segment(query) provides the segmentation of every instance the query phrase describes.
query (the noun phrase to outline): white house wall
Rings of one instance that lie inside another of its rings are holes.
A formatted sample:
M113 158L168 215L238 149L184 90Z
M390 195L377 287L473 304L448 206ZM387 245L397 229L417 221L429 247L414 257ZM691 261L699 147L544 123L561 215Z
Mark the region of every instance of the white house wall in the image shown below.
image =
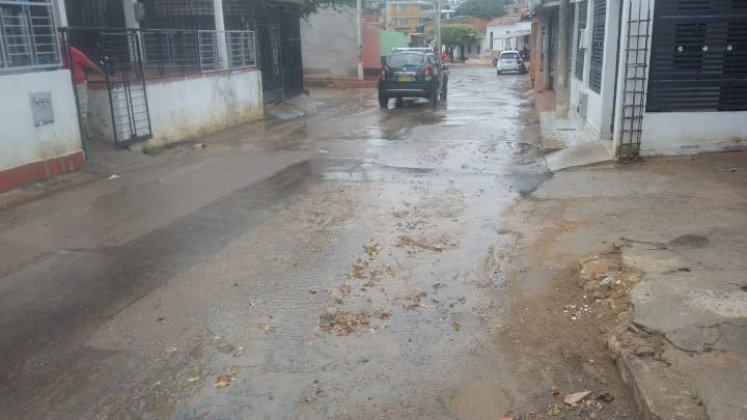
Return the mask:
M590 74L591 53L589 47L583 50L585 55L584 66L584 80L580 81L575 76L575 55L578 49L578 7L574 8L573 26L572 69L570 76L570 110L573 117L578 117L578 107L583 94L588 96L587 115L584 121L586 127L594 138L610 140L612 136L610 129L614 104L613 102L615 85L616 63L615 59L618 48L618 32L620 0L608 0L605 21L604 60L600 93L593 91L588 85ZM591 41L591 31L593 23L593 9L595 0L588 0L587 27L590 47Z
M302 57L305 77L325 79L358 79L358 52L357 29L355 22L356 13L353 7L344 7L338 10L324 9L309 17L308 21L301 21Z
M186 79L162 81L147 84L147 93L153 136L156 141L168 141L179 140L224 129L237 124L259 118L263 113L263 101L261 81L261 73L257 70L243 70L226 73L209 74ZM113 134L108 93L106 89L89 90L89 123L94 134L113 141Z
M675 113L646 113L644 117L640 153L645 156L658 155L674 155L735 150L741 150L747 147L747 112L677 112Z
M523 40L524 36L529 36L531 32L531 22L516 22L518 23L507 25L489 25L486 30L486 35L483 44L483 51L490 51L490 37L492 32L493 36L493 51L504 51L510 48L520 50L525 46L529 49L532 49L528 42L526 45Z
M66 70L56 70L6 75L0 75L0 90L2 97L0 104L0 170L14 167L33 162L40 161L81 151L81 139L70 72ZM54 119L53 123L38 126L34 126L30 93L49 92L51 96Z

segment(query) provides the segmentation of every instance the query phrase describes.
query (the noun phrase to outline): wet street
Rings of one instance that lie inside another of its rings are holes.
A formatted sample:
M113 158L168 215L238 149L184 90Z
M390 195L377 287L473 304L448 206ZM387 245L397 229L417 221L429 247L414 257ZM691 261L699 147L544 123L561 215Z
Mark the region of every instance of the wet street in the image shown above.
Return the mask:
M510 305L505 293L516 237L507 230L502 215L516 200L531 193L551 177L536 139L536 127L526 119L533 105L525 99L526 76L497 75L488 67L454 67L451 71L448 103L434 109L423 100L384 110L378 108L375 91L312 91L320 103L318 113L287 122L268 121L238 128L206 140L206 150L177 152L115 181L103 179L42 198L48 206L22 205L0 213L0 294L0 410L5 418L300 418L391 419L498 418L521 403L524 378L512 370L497 338L510 327L502 315Z

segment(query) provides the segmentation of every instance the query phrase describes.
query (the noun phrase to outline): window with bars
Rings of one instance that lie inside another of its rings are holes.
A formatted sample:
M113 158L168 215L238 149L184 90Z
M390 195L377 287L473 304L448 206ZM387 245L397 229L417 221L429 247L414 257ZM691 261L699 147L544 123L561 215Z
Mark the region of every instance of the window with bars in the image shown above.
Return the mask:
M588 13L588 0L583 0L577 4L578 11L577 40L580 39L583 30L586 29ZM579 42L576 43L575 77L579 80L583 81L586 49L579 48Z
M59 67L61 62L52 5L51 1L33 0L0 0L0 72Z
M606 0L594 0L593 5L593 13L592 32L590 62L589 87L595 92L600 93L601 89L604 55L605 25L607 2Z

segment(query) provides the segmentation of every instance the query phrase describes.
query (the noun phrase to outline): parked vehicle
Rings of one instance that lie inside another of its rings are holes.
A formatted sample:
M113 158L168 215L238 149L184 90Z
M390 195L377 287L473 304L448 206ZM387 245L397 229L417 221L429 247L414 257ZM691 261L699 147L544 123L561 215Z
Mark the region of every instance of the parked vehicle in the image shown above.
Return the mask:
M427 49L398 49L382 59L382 70L378 85L378 93L379 105L383 108L387 107L390 98L397 98L398 102L404 98L427 98L434 107L440 102L447 99L448 72L446 67L432 51Z
M503 51L495 64L497 75L501 75L504 72L508 72L512 71L520 74L524 74L527 72L527 68L518 51Z

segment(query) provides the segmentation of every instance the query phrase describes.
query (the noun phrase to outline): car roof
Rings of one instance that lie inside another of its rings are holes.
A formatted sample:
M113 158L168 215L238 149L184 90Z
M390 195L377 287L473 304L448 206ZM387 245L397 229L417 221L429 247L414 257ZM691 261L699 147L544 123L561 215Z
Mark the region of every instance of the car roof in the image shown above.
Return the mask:
M402 53L416 53L429 54L433 54L433 50L429 48L401 48L397 47L399 48L392 48L392 50L391 54Z
M520 52L516 50L509 50L501 52L501 55L509 53L514 53L518 54Z

